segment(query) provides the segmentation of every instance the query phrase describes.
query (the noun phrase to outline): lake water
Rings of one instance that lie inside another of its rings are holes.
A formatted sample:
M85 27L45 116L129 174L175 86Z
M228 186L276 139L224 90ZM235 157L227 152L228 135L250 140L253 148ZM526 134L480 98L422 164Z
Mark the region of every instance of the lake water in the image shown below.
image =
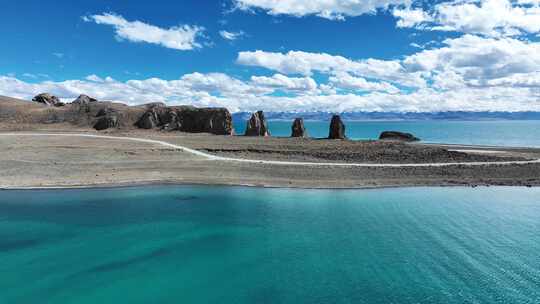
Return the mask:
M373 190L293 190L232 187L174 186L136 187L135 188L47 191L0 191L0 303L101 303L481 303L540 303L540 189L494 187L486 188L416 188Z
M384 131L393 130L413 133L425 142L438 143L514 146L521 147L540 147L540 121L525 121L521 120L511 121L438 121L345 121L347 136L352 139L376 139ZM329 122L317 121L304 121L310 137L328 137ZM291 121L274 120L269 122L269 128L273 136L291 136ZM245 121L234 121L237 134L243 134L245 130Z

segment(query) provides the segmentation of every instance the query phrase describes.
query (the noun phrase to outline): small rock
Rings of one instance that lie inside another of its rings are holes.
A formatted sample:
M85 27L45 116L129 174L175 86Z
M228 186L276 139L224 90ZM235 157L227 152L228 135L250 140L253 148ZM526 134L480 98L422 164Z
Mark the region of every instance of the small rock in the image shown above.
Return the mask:
M267 122L264 115L263 111L259 111L257 112L252 114L251 118L248 120L246 129L245 134L245 136L270 136L270 131L269 133Z
M346 139L345 130L345 126L341 119L339 115L334 115L332 118L330 126L329 135L329 139Z
M299 137L304 138L308 137L308 135L304 125L304 122L302 118L296 118L293 123L292 126L292 132L291 137Z
M414 134L402 132L396 131L385 131L380 134L379 140L384 140L404 141L409 142L418 141L421 140L413 135Z

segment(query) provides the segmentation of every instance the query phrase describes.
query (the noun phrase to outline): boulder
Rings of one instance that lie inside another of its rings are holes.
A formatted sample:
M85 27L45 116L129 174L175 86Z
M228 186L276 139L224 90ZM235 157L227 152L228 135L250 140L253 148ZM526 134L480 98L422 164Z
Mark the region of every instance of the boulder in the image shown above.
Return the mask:
M267 122L264 115L263 111L259 111L257 112L252 114L251 118L248 120L245 133L245 136L270 136L270 131L269 133Z
M307 138L308 136L307 132L305 128L303 119L301 118L296 118L293 123L292 126L292 132L291 137L296 137Z
M81 94L78 98L72 101L72 104L85 105L86 105L92 102L97 102L97 99L93 98L83 94Z
M413 135L414 134L409 133L394 131L385 131L380 134L379 140L384 140L404 141L409 142L418 141L421 140Z
M97 130L99 131L108 129L113 128L117 128L119 124L117 115L111 113L103 116L99 118L93 127Z
M345 126L341 119L339 115L333 115L332 119L331 120L329 132L329 139L346 139L345 130Z
M44 104L48 106L53 106L58 107L66 105L60 101L59 98L53 95L46 93L41 93L33 98L32 101L39 103Z

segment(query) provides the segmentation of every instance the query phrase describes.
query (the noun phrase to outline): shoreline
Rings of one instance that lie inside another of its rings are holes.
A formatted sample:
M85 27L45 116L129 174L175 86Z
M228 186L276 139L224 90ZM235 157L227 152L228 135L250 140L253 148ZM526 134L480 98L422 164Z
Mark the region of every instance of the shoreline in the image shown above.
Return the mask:
M274 189L309 190L334 190L338 191L357 190L399 189L406 188L483 188L499 187L522 188L540 188L540 184L534 185L507 185L503 184L499 185L489 184L451 184L451 183L431 185L420 184L416 185L387 185L371 186L349 187L342 187L338 188L332 187L308 187L290 186L260 185L250 184L202 183L170 181L146 181L144 182L134 182L99 184L75 185L28 186L7 186L0 186L0 193L6 191L43 191L66 190L97 190L102 189L106 190L113 189L124 189L144 187L224 187L247 188Z

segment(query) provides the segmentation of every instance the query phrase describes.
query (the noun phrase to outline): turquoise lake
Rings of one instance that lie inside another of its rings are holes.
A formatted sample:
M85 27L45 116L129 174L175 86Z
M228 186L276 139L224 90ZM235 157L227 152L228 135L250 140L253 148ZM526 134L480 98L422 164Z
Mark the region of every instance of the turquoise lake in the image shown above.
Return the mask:
M366 190L307 190L190 186L151 186L145 187L106 189L29 191L0 191L0 303L93 303L454 303L540 303L540 189L499 187L481 188L417 188Z
M465 144L510 146L523 147L540 147L540 121L509 120L505 121L454 121L432 120L430 121L345 121L347 136L352 139L377 139L381 132L389 130L411 132L424 141L430 143L442 143ZM305 121L305 125L310 136L320 138L328 136L329 122L317 121ZM273 136L290 136L292 121L272 120L269 123L269 128ZM245 130L245 121L234 121L237 134L243 134Z

